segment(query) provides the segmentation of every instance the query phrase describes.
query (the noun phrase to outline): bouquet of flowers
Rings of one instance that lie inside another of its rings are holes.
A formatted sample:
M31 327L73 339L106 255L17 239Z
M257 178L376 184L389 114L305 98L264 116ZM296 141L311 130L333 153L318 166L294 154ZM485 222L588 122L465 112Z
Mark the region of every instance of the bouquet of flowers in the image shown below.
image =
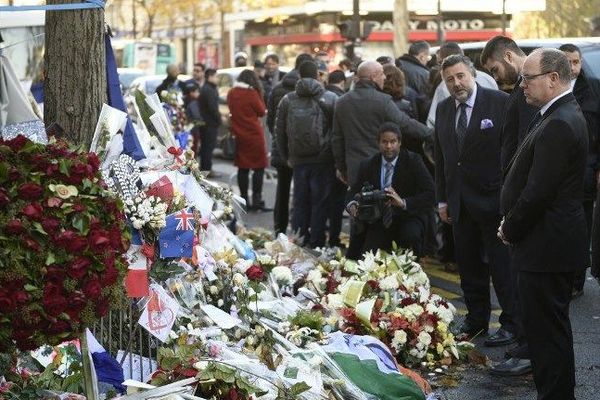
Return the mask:
M44 344L54 345L79 336L85 327L92 325L122 298L122 280L126 267L122 256L127 248L124 219L121 202L108 194L98 172L99 160L95 154L69 149L65 143L53 143L46 146L32 142L22 136L9 141L0 140L0 347L5 350L14 344L22 350L34 349Z

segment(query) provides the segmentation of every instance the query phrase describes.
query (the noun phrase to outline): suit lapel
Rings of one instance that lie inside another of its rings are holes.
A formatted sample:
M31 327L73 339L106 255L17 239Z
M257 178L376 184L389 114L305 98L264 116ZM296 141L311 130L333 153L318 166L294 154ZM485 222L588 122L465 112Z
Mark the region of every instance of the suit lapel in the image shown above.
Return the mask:
M452 147L454 153L458 156L460 152L459 151L457 142L456 123L456 115L457 111L454 99L450 96L449 98L450 100L448 104L446 117L448 122L449 129L444 131L448 133L449 137L448 136L448 141Z
M480 126L481 116L485 108L486 98L484 94L484 90L478 84L476 96L473 108L467 129L462 151L464 153L467 148L472 141L476 133L480 131Z

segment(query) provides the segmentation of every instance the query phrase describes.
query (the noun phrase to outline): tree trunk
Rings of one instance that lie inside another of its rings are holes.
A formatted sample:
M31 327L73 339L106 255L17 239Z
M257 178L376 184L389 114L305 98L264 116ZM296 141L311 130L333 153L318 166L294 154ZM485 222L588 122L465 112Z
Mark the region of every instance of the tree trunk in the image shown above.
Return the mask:
M157 15L152 13L152 14L148 12L147 15L146 34L145 36L148 38L151 38L152 36L153 27L154 23L155 15Z
M223 8L219 9L220 17L220 31L219 54L218 63L220 67L222 68L226 65L225 58L226 60L225 49L225 12Z
M63 128L68 139L75 144L83 144L85 149L89 149L102 105L106 100L107 85L106 80L104 35L104 9L88 9L86 10L58 11L46 11L45 40L45 70L46 74L45 85L44 117L46 126L56 122ZM80 0L48 0L48 4L78 3Z
M409 32L409 13L407 7L407 0L394 0L393 18L394 32L393 41L394 57L399 57L408 52Z

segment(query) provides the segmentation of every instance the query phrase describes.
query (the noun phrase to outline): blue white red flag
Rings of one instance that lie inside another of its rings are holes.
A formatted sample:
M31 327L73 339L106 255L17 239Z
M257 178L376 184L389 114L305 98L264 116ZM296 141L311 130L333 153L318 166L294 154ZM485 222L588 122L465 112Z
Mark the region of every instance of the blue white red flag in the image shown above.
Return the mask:
M193 247L195 232L195 222L192 208L186 208L175 213L168 215L166 219L166 226L161 230L159 236L160 254L160 258L187 257L191 258L193 254Z

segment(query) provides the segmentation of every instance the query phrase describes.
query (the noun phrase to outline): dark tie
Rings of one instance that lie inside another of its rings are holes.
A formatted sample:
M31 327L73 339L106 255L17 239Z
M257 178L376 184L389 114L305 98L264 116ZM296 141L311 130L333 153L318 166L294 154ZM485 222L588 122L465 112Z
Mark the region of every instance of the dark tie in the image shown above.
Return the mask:
M390 162L386 162L385 167L384 182L384 186L382 189L386 188L391 186L392 182L393 168L393 164Z
M393 216L392 206L390 201L386 201L384 204L382 219L383 224L385 228L389 228L392 224ZM386 162L385 167L386 168L384 178L384 187L383 189L387 187L391 187L392 182L393 170L393 164L390 162Z
M533 118L530 123L527 130L528 133L535 129L540 124L542 119L542 115L540 111L538 111Z
M466 111L467 107L468 107L466 103L460 103L459 105L460 113L457 124L456 128L457 140L459 151L461 151L463 146L467 130L467 116Z

